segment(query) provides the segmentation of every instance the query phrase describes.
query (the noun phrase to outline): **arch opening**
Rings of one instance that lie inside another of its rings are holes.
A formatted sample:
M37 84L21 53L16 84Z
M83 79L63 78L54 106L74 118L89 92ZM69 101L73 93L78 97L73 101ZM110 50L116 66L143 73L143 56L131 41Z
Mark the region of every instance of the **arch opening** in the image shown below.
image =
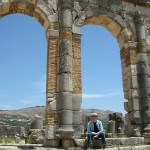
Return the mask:
M121 27L114 21L104 16L101 20L96 17L84 22L87 25L82 27L81 31L83 34L81 41L81 52L82 66L81 70L82 76L82 102L81 107L90 109L89 113L90 112L96 112L100 114L106 114L99 117L102 121L105 129L107 128L108 119L108 115L112 113L121 113L124 117L125 113L124 106L124 100L123 85L121 67L120 47L122 47L123 39L122 41ZM82 116L82 124L86 127L89 117L86 116ZM84 36L88 36L85 38L84 40ZM92 114L87 115L90 116ZM84 113L84 108L83 111Z
M92 25L87 25L82 27L81 31L83 35L82 38L81 46L82 72L82 91L83 95L82 108L97 109L105 110L118 111L123 113L124 114L125 112L123 106L123 99L122 79L121 70L120 55L118 43L114 37L104 28L102 26Z
M45 105L46 93L46 65L47 45L45 33L44 28L36 21L29 16L21 14L14 14L12 15L8 15L0 19L0 35L1 43L0 47L1 51L0 60L1 75L0 80L1 84L0 88L1 94L1 102L0 109L16 109L24 107L29 107L41 105Z

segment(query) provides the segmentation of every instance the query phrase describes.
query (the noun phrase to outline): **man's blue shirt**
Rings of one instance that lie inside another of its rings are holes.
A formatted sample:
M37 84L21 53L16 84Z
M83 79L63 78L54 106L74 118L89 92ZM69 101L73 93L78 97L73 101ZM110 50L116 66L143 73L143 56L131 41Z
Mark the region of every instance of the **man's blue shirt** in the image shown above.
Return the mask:
M94 125L93 121L91 121L88 123L88 127L87 130L88 134L96 134L94 131ZM97 129L100 131L98 132L103 132L103 126L101 121L99 120L97 120L96 123Z

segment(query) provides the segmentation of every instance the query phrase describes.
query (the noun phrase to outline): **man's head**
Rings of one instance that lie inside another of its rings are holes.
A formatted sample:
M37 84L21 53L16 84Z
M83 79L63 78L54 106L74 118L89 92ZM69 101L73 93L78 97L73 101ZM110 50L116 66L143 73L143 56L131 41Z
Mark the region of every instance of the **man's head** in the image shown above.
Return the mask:
M92 121L94 122L98 121L97 120L98 115L95 113L93 113L92 116Z

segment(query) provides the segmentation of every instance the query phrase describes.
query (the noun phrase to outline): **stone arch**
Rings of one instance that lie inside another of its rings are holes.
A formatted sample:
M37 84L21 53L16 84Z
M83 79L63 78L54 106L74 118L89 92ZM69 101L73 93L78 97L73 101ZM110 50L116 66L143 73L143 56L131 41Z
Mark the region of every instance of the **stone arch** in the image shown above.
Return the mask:
M51 1L50 2L42 0L1 0L0 3L0 18L10 14L17 14L17 13L21 14L25 14L35 18L44 28L45 30L47 41L47 64L46 91L46 124L53 124L55 123L57 119L56 106L52 107L50 103L55 103L56 95L56 80L57 80L56 76L57 64L56 60L57 52L58 41L59 31L58 17L57 2Z
M59 146L60 142L65 148L69 145L73 145L72 137L76 138L80 138L81 112L80 113L82 96L81 75L81 66L80 43L81 38L80 27L86 24L98 24L103 26L111 32L117 39L120 47L120 51L122 68L122 77L123 81L124 97L128 100L124 105L127 112L126 119L128 123L129 132L129 136L141 136L145 134L149 139L150 135L150 102L149 98L150 92L149 68L146 49L150 49L146 43L146 37L150 35L149 26L150 28L149 22L150 18L149 11L150 6L148 0L142 1L137 0L130 2L127 0L108 0L110 1L102 0L0 0L0 17L13 13L23 13L34 17L45 27L48 45L47 73L46 108L46 131L45 144L53 146ZM148 32L145 30L147 26Z
M45 29L45 31L47 31L52 23L53 22L57 22L58 17L56 13L54 8L49 4L42 0L37 2L37 1L33 0L35 1L26 0L28 1L16 0L6 0L8 1L2 0L0 3L0 17L2 17L6 15L18 13L23 14L25 14L35 18Z
M85 19L85 21L83 25L92 24L100 25L104 27L112 33L112 34L118 41L118 43L120 47L120 49L122 49L124 44L128 41L131 41L133 37L133 33L131 28L129 28L130 26L127 22L122 19L118 14L116 18L117 19L110 18L109 16L103 15L97 15L99 16L95 16L90 18ZM121 22L122 24L119 23ZM127 27L128 25L128 29Z
M88 6L81 11L79 11L74 19L73 32L77 34L81 34L80 33L79 27L84 25L91 24L101 25L111 32L116 38L118 42L120 49L120 54L122 69L122 80L123 84L124 98L129 102L125 102L124 105L125 110L129 113L126 114L126 119L131 126L129 127L133 129L129 131L128 134L129 134L133 136L141 135L139 134L141 127L142 122L140 114L141 116L140 108L135 104L140 105L139 100L138 86L137 64L137 48L136 37L137 37L135 28L134 24L134 20L133 16L127 17L126 18L126 14L115 12L110 11L107 9L103 8L98 11L94 14L96 8L97 7L93 8L90 6ZM134 132L134 128L138 132L138 133ZM133 132L131 134L129 132ZM134 98L138 97L137 99ZM80 63L80 61L77 62ZM74 74L76 74L75 71Z
M125 85L127 84L125 80L124 79L126 75L124 73L130 63L130 59L131 55L129 52L127 53L128 46L128 42L131 41L132 41L134 35L131 27L130 26L130 25L126 20L122 19L122 17L118 15L116 15L115 19L111 17L113 16L108 15L111 13L107 12L106 15L99 15L88 18L86 19L85 17L85 23L84 21L83 25L92 24L100 25L104 27L117 39L120 49L120 55L121 59L122 71L123 85ZM134 58L134 62L136 59L136 58ZM134 54L136 53L134 50ZM125 93L125 89L124 87L124 91ZM135 47L137 46L135 45L134 45ZM124 98L127 99L127 97ZM135 55L133 56L135 57ZM127 56L128 55L130 56Z

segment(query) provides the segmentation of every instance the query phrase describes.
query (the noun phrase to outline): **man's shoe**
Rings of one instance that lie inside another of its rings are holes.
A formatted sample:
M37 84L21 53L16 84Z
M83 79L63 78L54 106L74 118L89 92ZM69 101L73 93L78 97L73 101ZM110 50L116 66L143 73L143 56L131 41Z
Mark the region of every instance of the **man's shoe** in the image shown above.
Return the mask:
M106 144L103 144L102 148L105 149L106 148Z
M87 149L91 149L93 145L94 144L89 144L84 148L87 150Z

